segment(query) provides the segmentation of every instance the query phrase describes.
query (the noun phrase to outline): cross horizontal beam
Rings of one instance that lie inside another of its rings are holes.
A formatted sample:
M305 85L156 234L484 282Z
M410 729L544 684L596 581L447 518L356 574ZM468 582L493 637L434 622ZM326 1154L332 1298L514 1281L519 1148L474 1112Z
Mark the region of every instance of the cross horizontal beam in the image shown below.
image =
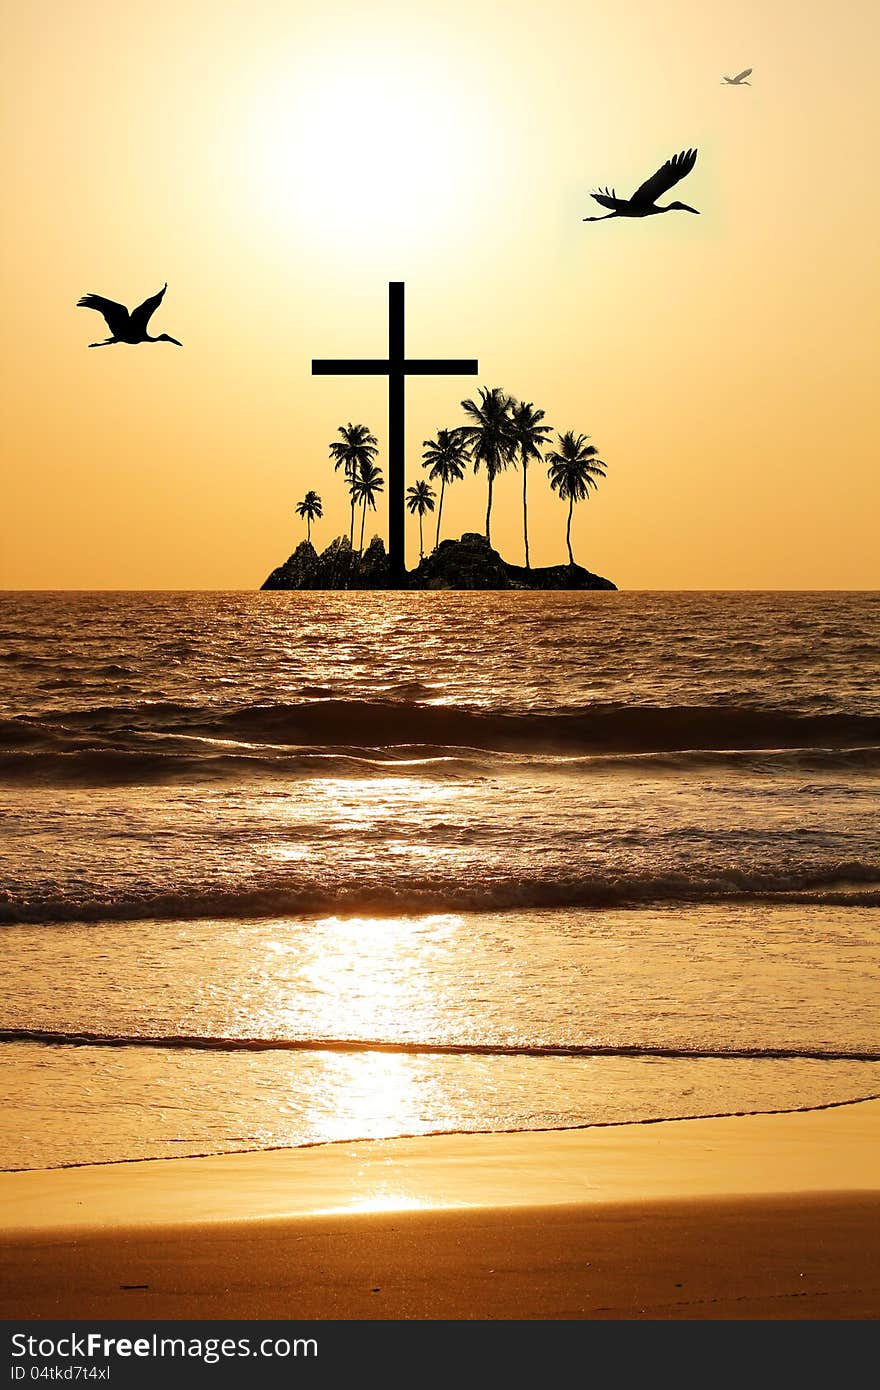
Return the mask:
M478 361L474 359L403 359L393 363L393 369L408 375L447 375L460 374L475 375L478 371ZM392 362L388 359L312 359L312 375L389 375L392 369Z

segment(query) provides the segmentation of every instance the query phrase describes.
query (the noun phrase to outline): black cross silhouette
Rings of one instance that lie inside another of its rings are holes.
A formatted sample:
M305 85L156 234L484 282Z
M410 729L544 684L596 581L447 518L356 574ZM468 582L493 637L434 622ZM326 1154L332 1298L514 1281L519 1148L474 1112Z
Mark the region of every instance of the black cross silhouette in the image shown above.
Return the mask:
M387 359L312 359L312 375L387 375L389 380L389 447L388 460L389 554L392 582L399 585L405 576L405 379L407 375L432 375L477 374L479 361L472 359L407 359L405 355L404 298L404 282L389 282L389 345Z

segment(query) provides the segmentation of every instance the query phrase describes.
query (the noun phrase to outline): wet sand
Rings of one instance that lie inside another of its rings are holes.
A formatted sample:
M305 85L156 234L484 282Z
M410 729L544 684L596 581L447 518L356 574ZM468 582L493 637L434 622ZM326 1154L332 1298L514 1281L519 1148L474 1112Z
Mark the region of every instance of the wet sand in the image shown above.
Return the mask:
M803 1114L749 1116L537 1134L443 1136L194 1159L0 1175L0 1314L6 1318L863 1318L880 1316L880 1101Z

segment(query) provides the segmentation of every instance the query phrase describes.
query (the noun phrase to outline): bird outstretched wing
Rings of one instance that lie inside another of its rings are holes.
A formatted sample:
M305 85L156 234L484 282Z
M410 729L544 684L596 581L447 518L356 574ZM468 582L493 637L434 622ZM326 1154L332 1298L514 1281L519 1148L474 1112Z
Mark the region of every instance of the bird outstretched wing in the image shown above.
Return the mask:
M127 330L129 323L129 313L125 306L96 294L88 294L77 300L77 307L85 307L96 310L103 315L112 335L117 338Z
M151 317L162 301L167 288L167 282L160 291L148 298L131 312L130 316L133 327L141 333L146 333L147 326Z
M626 201L618 198L614 189L609 190L607 187L603 190L591 193L591 197L601 205L612 210L618 210Z
M635 191L630 200L631 204L641 204L650 205L693 170L697 156L697 149L689 149L671 158Z
M733 83L738 83L753 73L753 68L749 67L738 74L732 79L731 79Z

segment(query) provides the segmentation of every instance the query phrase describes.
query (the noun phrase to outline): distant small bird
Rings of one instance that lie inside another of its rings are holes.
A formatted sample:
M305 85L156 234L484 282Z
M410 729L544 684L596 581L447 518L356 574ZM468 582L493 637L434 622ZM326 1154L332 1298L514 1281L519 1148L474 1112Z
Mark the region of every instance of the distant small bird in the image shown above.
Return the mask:
M746 80L754 70L751 67L744 70L734 77L723 76L722 80L722 84L733 85L753 85Z
M147 331L149 320L161 302L167 289L167 282L161 291L147 299L130 313L122 304L94 294L88 294L77 300L77 307L85 307L99 311L105 319L111 334L108 339L89 344L90 347L123 343L134 345L144 342L166 341L182 346L178 340L167 334L151 337Z
M665 206L656 206L656 198L667 192L693 169L697 156L697 149L689 149L669 159L661 168L639 187L629 199L618 198L614 189L596 192L591 195L600 205L611 208L611 212L602 217L585 217L583 221L588 222L620 217L640 218L673 210L685 210L698 215L698 210L681 202L673 202Z

